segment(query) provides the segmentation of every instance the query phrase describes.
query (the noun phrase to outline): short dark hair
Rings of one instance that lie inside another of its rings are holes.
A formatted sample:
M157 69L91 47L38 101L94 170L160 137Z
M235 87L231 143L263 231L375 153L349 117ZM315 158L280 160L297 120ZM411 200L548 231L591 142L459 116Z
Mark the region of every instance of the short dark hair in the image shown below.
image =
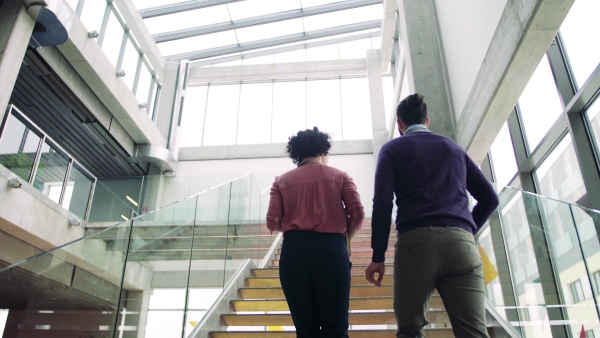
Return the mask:
M416 93L406 97L406 98L401 101L397 108L396 117L409 126L416 124L424 124L427 119L427 107L424 101L424 96L420 94Z
M331 147L330 141L331 137L328 133L322 132L315 126L312 130L310 129L300 131L295 135L289 138L289 142L287 144L287 151L294 164L300 164L304 159L323 155L327 155Z

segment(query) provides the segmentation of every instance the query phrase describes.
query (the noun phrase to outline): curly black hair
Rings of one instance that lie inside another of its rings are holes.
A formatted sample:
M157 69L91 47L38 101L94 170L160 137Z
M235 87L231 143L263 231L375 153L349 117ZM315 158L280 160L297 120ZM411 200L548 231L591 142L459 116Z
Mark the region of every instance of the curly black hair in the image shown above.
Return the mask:
M328 133L322 132L315 126L312 130L310 129L300 131L295 135L289 138L289 142L287 144L287 151L294 164L299 165L304 159L323 155L327 155L331 147L330 141L331 137Z

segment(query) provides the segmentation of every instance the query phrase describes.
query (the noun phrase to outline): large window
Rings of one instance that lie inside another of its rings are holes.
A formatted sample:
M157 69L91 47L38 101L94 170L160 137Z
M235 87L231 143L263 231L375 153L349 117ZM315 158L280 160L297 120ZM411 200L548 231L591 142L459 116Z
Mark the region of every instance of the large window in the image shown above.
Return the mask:
M600 64L600 44L596 43L600 35L600 20L598 20L598 13L600 13L600 1L594 0L577 0L574 3L567 17L561 26L560 30L576 83L581 87L586 81L595 68Z
M120 76L128 87L136 97L141 109L145 110L154 121L155 117L157 98L160 94L160 82L153 69L132 32L126 25L124 20L115 3L111 1L109 5L105 0L86 1L82 0L68 0L72 10L81 9L80 17L89 32L89 36L96 38L103 52L115 69L115 76Z
M364 140L372 138L372 123L368 79L364 77L357 78L296 81L271 81L263 83L210 85L194 87L188 87L184 103L182 124L181 147L251 144L285 143L289 137L301 130L314 127L331 134L334 140ZM384 87L392 85L390 81L384 81Z
M600 149L600 99L596 98L594 102L586 111L586 115L590 123L590 127L593 139L596 144L596 149Z
M531 152L536 148L542 139L562 113L563 109L554 80L547 57L544 56L519 99L519 105L522 119L529 148Z
M495 182L502 186L508 186L511 180L518 171L514 149L507 123L505 123L492 145L490 150L493 166Z
M19 111L11 105L5 123L0 132L0 164L10 170L24 182L28 182L51 200L67 209L82 219L86 219L88 215L88 206L96 178L92 175L64 151L49 137L30 121Z
M570 135L566 135L556 146L543 162L539 166L535 171L535 175L538 181L541 194L561 201L576 203L581 203L580 199L585 196L586 192L575 152Z
M199 322L221 293L223 289L207 288L190 288L187 296L188 300L186 310L186 289L154 289L150 298L148 313L148 317L145 338L152 338L175 337L181 335L181 324L184 319L184 315L187 314L187 321L185 324L185 335L188 336L194 328L194 323Z

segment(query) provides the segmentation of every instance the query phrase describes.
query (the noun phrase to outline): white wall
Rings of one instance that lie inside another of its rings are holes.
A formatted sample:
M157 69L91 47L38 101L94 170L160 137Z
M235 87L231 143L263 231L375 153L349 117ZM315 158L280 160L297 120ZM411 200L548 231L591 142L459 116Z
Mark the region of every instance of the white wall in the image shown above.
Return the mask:
M457 121L461 114L493 37L507 2L507 0L490 0L486 1L476 0L435 0L438 23L447 72L448 80Z
M177 176L185 177L194 175L211 177L211 181L218 181L223 182L246 173L253 173L261 190L268 189L276 176L296 167L289 158L264 158L262 159L247 159L200 161L187 161L179 162ZM330 156L329 165L337 168L348 173L353 179L358 188L367 216L371 216L374 183L375 161L372 154L362 154L360 155L340 155ZM185 188L174 180L172 185L166 178L164 193L170 195L162 197L164 201L169 200L169 196L182 195L173 191L178 187ZM207 187L202 187L194 191L188 191L193 194Z

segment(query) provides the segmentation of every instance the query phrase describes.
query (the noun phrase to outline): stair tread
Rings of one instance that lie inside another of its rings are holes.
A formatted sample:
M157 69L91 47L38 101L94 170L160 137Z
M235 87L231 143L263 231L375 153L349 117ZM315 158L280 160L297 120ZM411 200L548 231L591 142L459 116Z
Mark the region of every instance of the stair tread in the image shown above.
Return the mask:
M278 299L271 299L265 300L261 299L255 300L232 300L231 304L235 312L268 311L290 311L285 297ZM379 297L350 297L350 310L389 310L393 309L393 296L383 296ZM432 296L430 300L429 307L439 309L443 308L443 302L439 296Z
M229 337L227 338L264 337L280 338L295 337L296 335L295 331L215 331L210 333L211 338ZM348 333L350 338L371 338L375 337L380 338L396 338L396 330L349 330ZM425 329L424 332L428 338L440 338L453 337L451 328L432 328L430 329Z
M227 314L221 315L223 323L228 326L293 326L293 322L289 313L287 314ZM395 315L392 310L381 312L353 312L349 313L349 325L396 325ZM432 310L427 312L427 319L431 324L449 326L449 321L447 313L441 310Z

